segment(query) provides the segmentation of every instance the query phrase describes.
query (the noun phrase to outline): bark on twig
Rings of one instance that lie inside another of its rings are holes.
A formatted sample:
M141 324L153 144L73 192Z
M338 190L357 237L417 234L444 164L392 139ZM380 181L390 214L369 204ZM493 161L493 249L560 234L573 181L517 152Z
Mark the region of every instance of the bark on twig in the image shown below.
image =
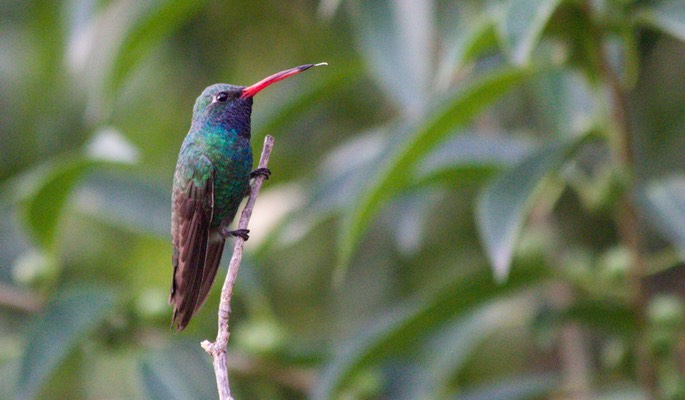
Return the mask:
M218 314L218 332L215 342L203 341L201 345L213 358L213 365L215 372L219 396L220 400L233 400L230 393L229 382L227 370L226 353L229 336L229 320L231 308L231 300L235 283L242 257L244 240L240 237L236 237L233 253L228 269L227 275L222 289ZM237 229L247 229L255 203L265 177L261 174L254 178L248 200L242 212ZM267 135L264 144L258 168L267 168L274 141L273 136Z

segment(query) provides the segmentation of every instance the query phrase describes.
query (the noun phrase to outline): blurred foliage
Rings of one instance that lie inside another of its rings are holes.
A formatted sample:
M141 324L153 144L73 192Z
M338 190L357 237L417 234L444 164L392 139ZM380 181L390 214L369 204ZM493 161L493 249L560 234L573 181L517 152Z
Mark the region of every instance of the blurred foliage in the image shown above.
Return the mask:
M169 192L178 149L187 129L194 100L204 87L219 81L247 85L283 68L326 60L328 65L271 87L255 100L252 142L257 153L267 132L277 138L270 166L274 174L259 198L236 291L229 349L231 384L235 399L685 399L685 277L681 263L685 255L685 2L669 0L266 1L96 0L35 1L6 0L0 3L0 300L0 399L194 399L215 397L213 370L199 343L215 335L219 286L185 332L173 334L166 300L170 281Z

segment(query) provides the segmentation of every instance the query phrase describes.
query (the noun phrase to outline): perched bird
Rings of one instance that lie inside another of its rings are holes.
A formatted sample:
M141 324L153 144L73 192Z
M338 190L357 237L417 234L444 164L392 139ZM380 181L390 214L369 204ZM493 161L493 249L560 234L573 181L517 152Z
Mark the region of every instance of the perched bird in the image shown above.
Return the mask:
M251 178L260 174L269 177L269 169L258 169L252 172L253 158L250 140L251 132L251 114L254 96L267 86L318 65L326 65L322 63L304 65L274 74L253 85L246 87L224 84L217 84L207 87L197 99L194 106L191 127L181 147L174 176L172 195L172 222L171 227L173 250L172 260L173 274L169 303L173 308L172 325L179 331L183 330L206 300L217 272L226 238L230 236L240 236L247 241L249 232L245 229L233 230L229 229L243 198L249 194L249 182Z

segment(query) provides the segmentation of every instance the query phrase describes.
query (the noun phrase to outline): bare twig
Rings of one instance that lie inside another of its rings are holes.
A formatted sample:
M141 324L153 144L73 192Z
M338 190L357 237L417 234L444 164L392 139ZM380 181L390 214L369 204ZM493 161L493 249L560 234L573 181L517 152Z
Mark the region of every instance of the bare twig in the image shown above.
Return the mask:
M233 400L230 393L229 382L227 370L226 353L229 336L229 320L231 308L231 300L235 283L242 257L244 240L240 237L236 237L233 253L228 269L227 275L222 289L218 314L218 332L215 342L203 341L201 345L213 358L213 364L216 376L218 393L221 400ZM248 200L242 212L239 222L238 229L247 229L255 203L265 177L258 174L254 179ZM267 168L269 159L274 142L274 138L267 134L259 163L259 168Z

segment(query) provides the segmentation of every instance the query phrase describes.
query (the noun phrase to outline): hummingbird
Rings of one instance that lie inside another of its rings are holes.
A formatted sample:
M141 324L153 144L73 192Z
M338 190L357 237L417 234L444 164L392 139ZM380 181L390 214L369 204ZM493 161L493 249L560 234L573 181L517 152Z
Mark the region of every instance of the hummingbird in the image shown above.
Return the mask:
M195 102L190 129L181 146L173 180L171 228L173 251L172 258L173 274L169 302L173 307L172 325L178 332L184 329L206 300L216 276L226 239L232 237L249 238L247 229L230 230L229 226L235 217L242 199L250 192L250 179L260 175L268 178L271 172L265 168L252 169L253 159L250 141L251 135L251 115L254 95L272 84L314 67L327 63L304 65L278 72L248 87L226 84L215 84L206 88Z

